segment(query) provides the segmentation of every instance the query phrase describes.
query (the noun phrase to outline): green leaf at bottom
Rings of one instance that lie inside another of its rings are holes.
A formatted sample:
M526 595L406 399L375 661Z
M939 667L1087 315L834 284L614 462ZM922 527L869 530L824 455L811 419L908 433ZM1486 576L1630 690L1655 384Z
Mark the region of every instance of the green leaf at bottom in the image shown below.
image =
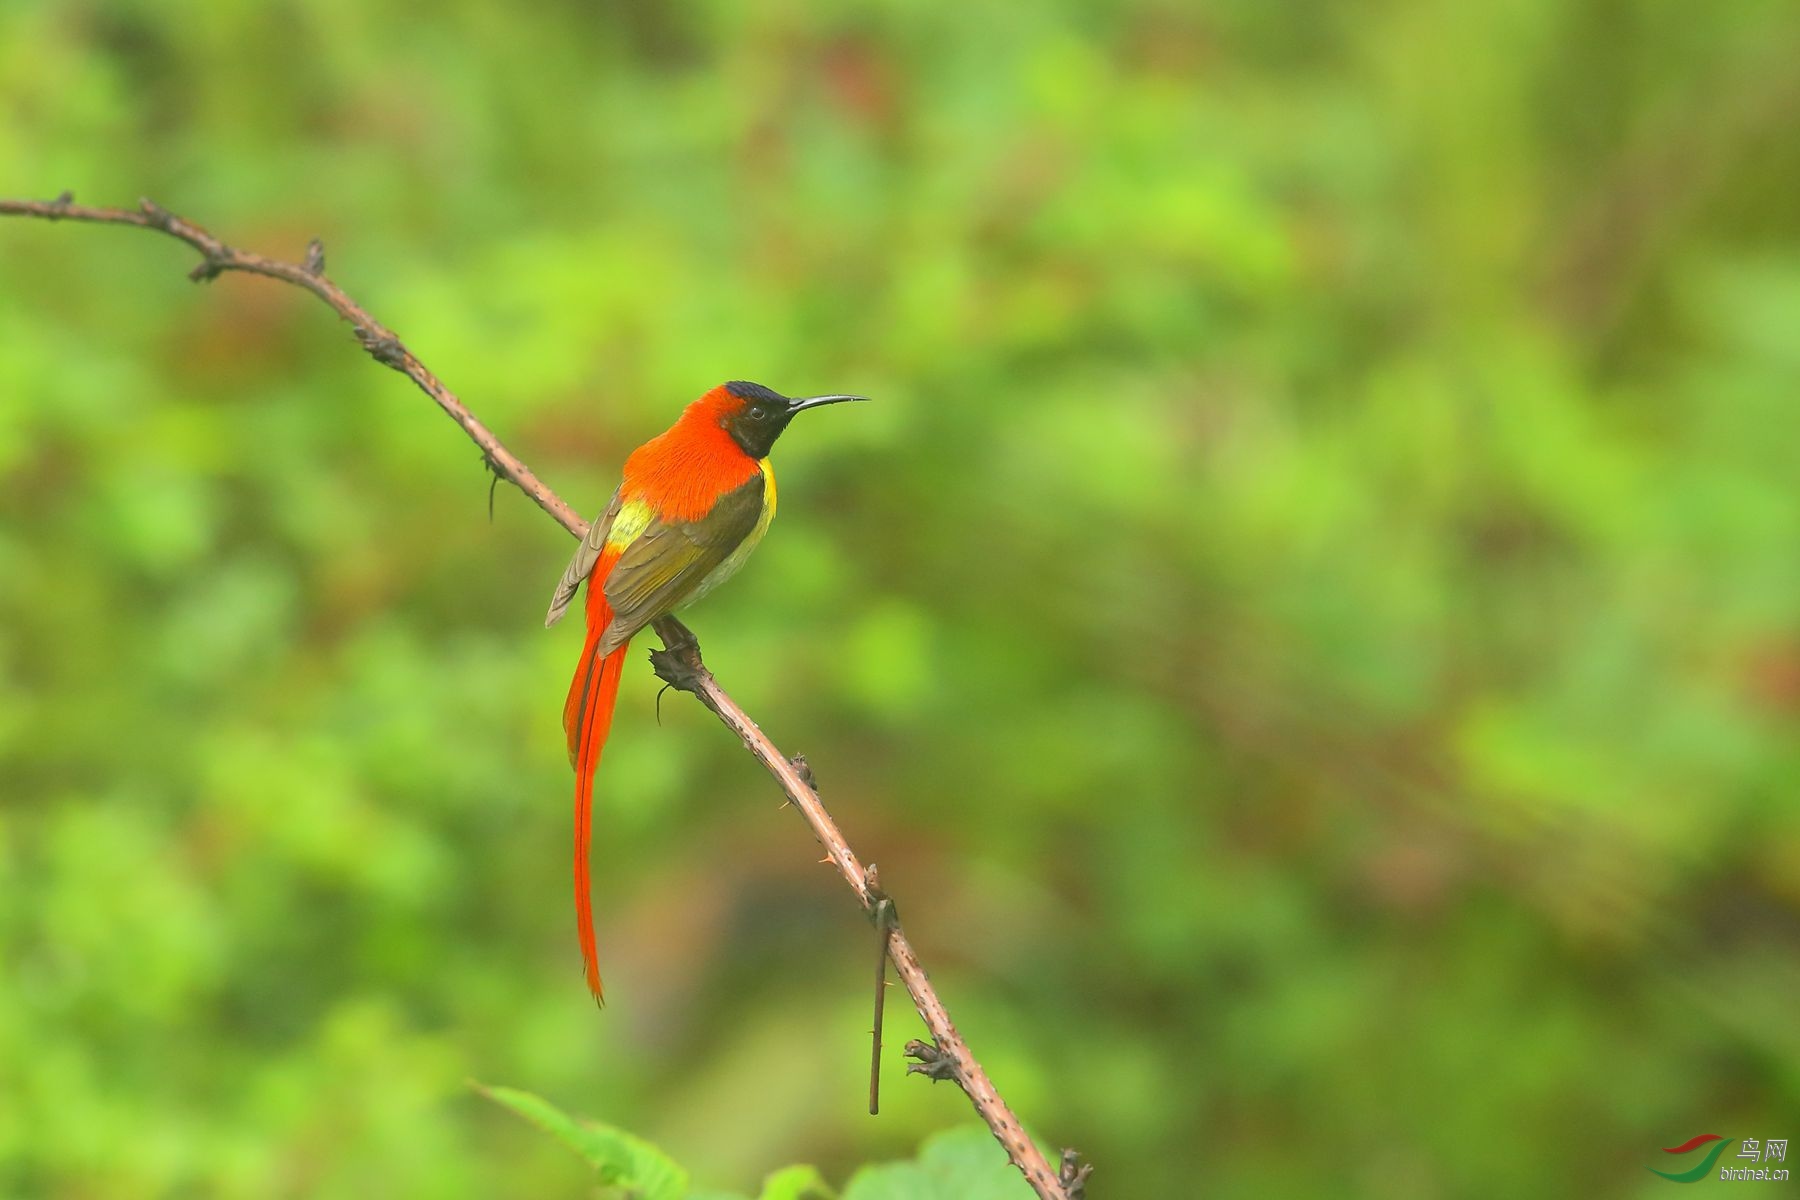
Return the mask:
M609 1125L577 1120L536 1095L513 1089L472 1084L478 1092L535 1124L563 1141L594 1168L601 1183L627 1189L643 1200L684 1200L688 1191L688 1173L650 1143Z

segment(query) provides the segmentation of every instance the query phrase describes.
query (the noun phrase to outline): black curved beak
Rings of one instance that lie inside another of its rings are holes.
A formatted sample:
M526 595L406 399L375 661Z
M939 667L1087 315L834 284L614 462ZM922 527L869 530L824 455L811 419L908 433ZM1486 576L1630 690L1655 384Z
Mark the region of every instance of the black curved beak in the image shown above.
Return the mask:
M859 395L841 394L830 394L817 396L789 399L787 411L790 416L806 409L842 402L867 401L868 397Z

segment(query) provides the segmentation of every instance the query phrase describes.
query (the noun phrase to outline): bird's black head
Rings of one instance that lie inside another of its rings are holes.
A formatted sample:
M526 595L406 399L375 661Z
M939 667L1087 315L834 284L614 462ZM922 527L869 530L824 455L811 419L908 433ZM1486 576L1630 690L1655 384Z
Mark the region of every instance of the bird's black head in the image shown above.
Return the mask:
M743 381L732 381L723 385L722 390L733 400L724 406L721 423L741 449L753 458L760 459L767 457L773 445L795 415L806 409L833 403L867 399L861 396L838 394L799 398L786 397L760 384Z

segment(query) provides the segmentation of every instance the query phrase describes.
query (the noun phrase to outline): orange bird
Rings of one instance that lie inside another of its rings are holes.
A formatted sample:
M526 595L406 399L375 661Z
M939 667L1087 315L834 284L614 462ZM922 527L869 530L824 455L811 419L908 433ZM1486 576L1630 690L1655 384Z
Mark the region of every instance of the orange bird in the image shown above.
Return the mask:
M562 713L568 748L576 772L574 874L578 930L588 986L598 1003L604 1000L597 960L589 883L590 818L594 776L612 719L624 655L632 637L652 621L700 598L736 572L763 537L776 511L776 484L768 453L795 415L810 408L866 397L837 394L791 399L759 384L736 381L717 386L688 406L670 429L636 449L626 461L621 483L603 514L593 523L558 584L545 621L553 626L564 614L584 581L588 583L586 639Z

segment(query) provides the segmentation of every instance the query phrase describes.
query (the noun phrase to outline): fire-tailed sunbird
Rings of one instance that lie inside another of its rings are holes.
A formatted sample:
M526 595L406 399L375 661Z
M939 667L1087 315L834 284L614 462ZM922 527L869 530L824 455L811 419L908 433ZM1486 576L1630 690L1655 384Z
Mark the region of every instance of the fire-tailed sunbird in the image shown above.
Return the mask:
M569 753L576 772L574 874L578 930L587 983L597 1002L604 995L597 963L588 868L593 780L613 715L624 655L631 638L652 621L700 598L736 572L763 537L776 511L776 484L768 452L796 414L811 408L865 397L836 394L791 399L759 384L735 381L715 387L687 407L671 428L638 448L626 459L622 481L603 514L594 521L558 584L545 621L551 626L563 616L583 582L588 582L586 639L562 712Z

